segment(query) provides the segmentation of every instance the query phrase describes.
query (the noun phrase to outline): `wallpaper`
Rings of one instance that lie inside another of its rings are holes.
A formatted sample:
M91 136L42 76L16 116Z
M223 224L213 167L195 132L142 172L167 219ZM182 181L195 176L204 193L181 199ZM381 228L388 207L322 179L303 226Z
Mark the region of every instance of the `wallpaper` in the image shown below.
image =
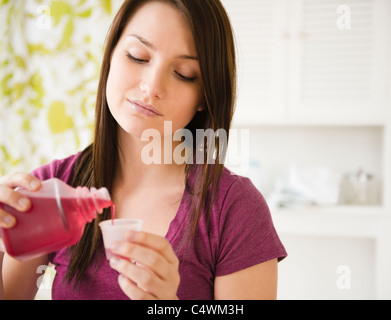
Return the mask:
M16 171L29 172L39 166L47 163L56 158L59 159L75 153L84 148L91 142L98 80L106 35L111 22L123 0L0 0L0 175Z

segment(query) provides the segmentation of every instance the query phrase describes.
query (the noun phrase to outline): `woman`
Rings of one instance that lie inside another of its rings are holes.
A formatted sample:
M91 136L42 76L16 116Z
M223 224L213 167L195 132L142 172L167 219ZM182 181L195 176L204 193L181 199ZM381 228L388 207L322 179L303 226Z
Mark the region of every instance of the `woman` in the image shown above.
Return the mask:
M277 289L277 262L285 257L286 253L276 233L265 200L248 179L235 175L223 167L220 156L224 151L219 143L209 143L217 154L215 163L193 161L202 144L194 139L192 156L183 164L173 161L164 161L169 154L171 160L175 149L181 143L171 135L181 129L188 129L195 138L197 129L224 129L228 134L233 114L235 93L235 56L233 36L228 18L219 0L127 0L121 7L108 34L97 97L95 135L93 144L81 153L37 169L31 175L23 173L11 174L0 179L0 202L27 212L31 203L12 188L17 186L38 191L41 181L54 177L59 178L74 186L107 187L116 206L116 218L140 218L144 221L143 232L130 232L126 241L117 244L111 250L119 256L107 262L104 256L98 222L110 218L110 213L106 212L86 227L83 237L78 244L29 262L19 263L5 256L3 266L4 289L0 292L8 299L33 298L36 292L37 266L55 263L57 273L53 284L52 299L275 299ZM162 160L148 165L141 156L149 142L142 135L151 128L160 134L161 145L170 140L160 156ZM15 218L0 209L0 227L11 228L15 223ZM207 148L202 148L203 155L208 158ZM164 130L167 123L171 128L170 132Z

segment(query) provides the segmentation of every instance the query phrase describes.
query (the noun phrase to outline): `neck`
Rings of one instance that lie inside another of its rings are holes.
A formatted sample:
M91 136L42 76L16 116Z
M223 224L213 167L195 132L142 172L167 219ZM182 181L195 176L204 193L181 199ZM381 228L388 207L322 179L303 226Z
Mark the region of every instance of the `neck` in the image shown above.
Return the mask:
M144 187L153 188L157 188L162 186L166 186L171 183L179 183L184 184L185 170L185 164L180 165L172 161L166 161L173 158L172 156L174 148L179 144L178 142L168 143L164 143L164 137L145 142L138 137L132 136L120 129L119 136L119 169L117 172L116 182L129 188ZM166 137L166 141L172 141L172 137Z

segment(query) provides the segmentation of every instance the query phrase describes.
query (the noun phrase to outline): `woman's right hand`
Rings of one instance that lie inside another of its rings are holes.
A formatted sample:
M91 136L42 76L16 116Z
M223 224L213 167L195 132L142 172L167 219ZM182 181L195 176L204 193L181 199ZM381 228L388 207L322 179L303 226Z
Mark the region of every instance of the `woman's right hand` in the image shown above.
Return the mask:
M0 203L7 205L21 212L25 212L30 209L31 203L29 199L14 189L18 187L31 191L36 191L40 189L41 185L41 181L37 178L29 174L25 173L13 173L2 177L0 177ZM0 227L5 228L11 228L15 225L16 221L14 217L10 214L4 210L0 207Z

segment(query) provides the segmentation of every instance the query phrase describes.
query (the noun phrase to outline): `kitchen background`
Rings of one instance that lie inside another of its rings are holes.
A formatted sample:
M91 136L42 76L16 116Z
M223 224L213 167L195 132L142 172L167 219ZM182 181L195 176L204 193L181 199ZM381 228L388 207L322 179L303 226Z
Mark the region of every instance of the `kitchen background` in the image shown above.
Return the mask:
M238 173L249 175L268 201L276 228L290 256L279 265L279 299L391 299L391 110L391 1L382 0L222 0L230 15L236 34L239 65L239 95L233 128L249 130L249 146L231 143L228 158L233 160L226 165ZM96 90L105 37L109 24L123 0L20 0L14 1L0 0L0 149L0 175L13 171L29 171L55 158L65 157L87 146L91 140ZM37 299L50 299L50 281L55 271L51 268L46 270Z

